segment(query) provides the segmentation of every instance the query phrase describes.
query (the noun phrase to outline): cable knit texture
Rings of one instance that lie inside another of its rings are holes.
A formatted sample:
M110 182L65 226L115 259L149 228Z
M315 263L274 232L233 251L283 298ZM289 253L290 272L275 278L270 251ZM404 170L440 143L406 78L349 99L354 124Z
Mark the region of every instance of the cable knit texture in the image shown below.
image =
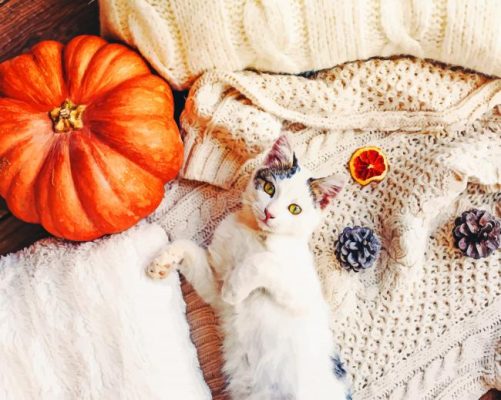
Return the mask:
M185 88L202 72L213 69L228 71L255 69L265 71L294 73L331 67L344 62L372 57L405 54L435 59L452 64L460 65L489 74L501 75L501 8L498 0L357 0L353 1L331 0L310 0L306 2L298 0L228 0L208 1L180 0L100 0L102 34L121 39L138 48L159 73L177 88Z
M326 296L332 308L332 328L353 380L356 399L477 399L490 387L501 389L501 250L481 260L466 258L454 247L452 232L455 216L470 208L486 209L499 218L501 214L501 119L497 105L501 103L501 80L410 58L394 58L351 63L308 77L261 74L250 72L233 73L213 72L206 74L192 87L182 119L186 149L183 180L173 184L165 201L151 220L159 222L174 238L189 237L201 243L209 243L214 228L225 214L238 207L240 193L264 151L284 131L293 144L299 159L319 176L335 172L349 175L346 164L354 150L363 145L378 145L388 156L390 171L383 182L362 187L350 180L311 242ZM369 226L382 240L381 256L373 269L357 274L344 270L336 259L334 242L344 226Z

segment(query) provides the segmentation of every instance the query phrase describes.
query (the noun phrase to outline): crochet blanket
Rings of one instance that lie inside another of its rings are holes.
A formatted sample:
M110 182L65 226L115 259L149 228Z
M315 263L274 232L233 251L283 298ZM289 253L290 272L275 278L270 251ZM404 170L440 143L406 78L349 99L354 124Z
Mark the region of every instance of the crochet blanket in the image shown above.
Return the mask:
M182 175L186 180L174 184L160 209L151 219L160 223L174 238L187 237L207 244L218 221L227 213L238 207L239 195L262 152L284 131L293 143L299 159L319 175L335 172L348 174L346 165L353 151L363 145L377 145L386 152L391 168L384 182L363 187L350 180L311 242L326 296L332 308L332 328L353 380L355 399L476 399L491 387L501 388L501 250L480 261L464 257L454 247L451 233L455 216L472 207L485 209L501 217L501 117L497 105L501 104L501 80L412 58L397 58L389 60L379 59L351 63L307 77L262 74L251 72L234 73L214 72L205 74L192 88L182 118L186 149L186 162ZM334 242L343 227L354 224L372 227L381 238L383 249L377 265L366 273L356 274L342 270L334 254Z
M120 39L138 48L156 70L176 88L187 88L202 72L213 69L233 71L251 68L262 71L297 73L331 67L344 62L372 57L405 54L430 58L467 67L486 73L501 75L501 8L498 0L359 0L353 1L331 0L270 0L266 1L250 0L200 1L184 0L100 0L101 32L106 36Z

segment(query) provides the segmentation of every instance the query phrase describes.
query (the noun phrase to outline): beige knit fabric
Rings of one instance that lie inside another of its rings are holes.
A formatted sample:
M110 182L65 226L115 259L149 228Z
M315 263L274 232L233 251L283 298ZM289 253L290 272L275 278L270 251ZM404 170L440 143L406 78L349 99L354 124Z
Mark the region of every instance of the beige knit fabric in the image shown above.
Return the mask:
M265 71L295 73L332 67L340 63L377 56L404 54L430 58L501 76L501 7L498 0L267 0L100 0L102 34L121 39L138 48L158 72L176 88L186 87L204 71L215 69L227 71L254 69Z
M215 72L206 74L192 87L182 119L186 148L185 180L175 183L153 219L160 222L173 238L190 237L203 244L209 241L214 228L223 216L238 206L239 194L263 152L284 131L293 143L299 159L319 175L336 172L348 175L346 164L355 148L369 144L379 146L386 152L391 168L384 182L363 187L350 180L311 243L327 298L332 308L332 328L353 380L356 399L476 399L490 387L501 389L501 250L482 260L465 258L454 248L451 233L455 216L471 207L487 209L501 218L501 118L496 105L501 104L501 80L408 58L350 63L318 74L308 79L295 76ZM382 240L383 250L377 265L365 273L349 273L341 268L334 254L334 242L343 227L356 224L373 228ZM190 180L209 182L204 185Z

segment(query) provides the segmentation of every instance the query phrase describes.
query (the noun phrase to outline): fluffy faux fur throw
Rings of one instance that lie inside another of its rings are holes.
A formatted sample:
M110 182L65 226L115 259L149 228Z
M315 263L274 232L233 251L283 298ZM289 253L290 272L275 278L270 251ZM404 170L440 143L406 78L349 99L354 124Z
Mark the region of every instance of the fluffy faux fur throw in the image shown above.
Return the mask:
M311 244L327 298L332 308L332 328L353 380L356 399L475 399L491 387L501 388L501 250L482 260L466 259L453 245L452 231L454 218L463 211L474 207L488 210L499 218L501 214L501 119L496 105L501 104L501 80L410 58L350 63L309 77L259 74L252 72L233 73L213 72L204 75L191 90L182 119L186 147L184 177L190 179L173 185L161 209L155 217L174 238L184 237L207 243L216 224L229 211L238 207L239 194L264 151L283 132L295 146L298 157L320 176L335 173L344 173L350 181L328 213L326 221L316 233ZM355 274L342 269L334 255L334 242L344 226L360 225L372 228L382 240L383 250L377 265L365 273ZM363 145L378 145L387 154L391 169L383 182L362 187L350 179L346 165L354 150Z
M295 0L234 0L212 1L176 0L100 0L102 34L118 38L138 48L159 73L177 88L187 87L202 72L213 69L232 71L247 69L293 73L328 68L344 62L371 57L404 54L430 58L463 66L487 73L501 75L501 8L498 0L359 0L355 1Z
M85 400L141 399L156 400L164 399L209 400L211 396L199 370L195 349L190 340L188 325L184 316L185 306L181 293L178 276L173 273L165 282L154 282L144 274L145 266L167 242L166 234L160 227L143 224L124 233L86 244L73 244L56 240L44 240L27 249L0 259L0 394L1 400Z

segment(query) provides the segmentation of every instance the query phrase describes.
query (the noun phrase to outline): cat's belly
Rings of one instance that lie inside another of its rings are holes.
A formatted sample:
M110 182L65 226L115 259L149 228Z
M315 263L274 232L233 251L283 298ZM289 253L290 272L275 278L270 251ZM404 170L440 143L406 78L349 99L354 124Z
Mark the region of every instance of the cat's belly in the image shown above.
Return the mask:
M232 376L237 376L242 380L252 380L252 385L259 385L261 389L266 390L272 388L279 390L284 399L295 393L300 382L312 374L322 370L331 375L330 357L333 353L333 343L330 331L320 313L313 312L302 315L294 315L286 311L263 294L257 293L248 298L244 306L228 312L225 316L225 353L227 373Z

